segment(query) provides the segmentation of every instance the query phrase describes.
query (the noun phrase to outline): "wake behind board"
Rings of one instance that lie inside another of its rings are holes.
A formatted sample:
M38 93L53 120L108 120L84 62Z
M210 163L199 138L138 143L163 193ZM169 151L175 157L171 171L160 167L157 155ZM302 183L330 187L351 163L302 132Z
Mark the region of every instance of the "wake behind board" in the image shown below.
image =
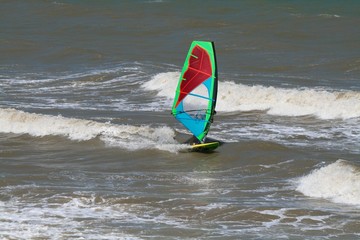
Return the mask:
M191 147L189 149L190 152L205 152L205 153L214 151L220 144L219 142L210 142L208 143L203 143L191 145Z
M204 142L213 121L217 97L218 80L216 59L214 43L206 41L193 41L191 44L183 66L183 67L175 93L175 96L172 108L172 114L184 127L188 129L199 142ZM215 149L220 145L217 141L213 143L201 143L203 144L190 145L190 150L197 151L211 151Z

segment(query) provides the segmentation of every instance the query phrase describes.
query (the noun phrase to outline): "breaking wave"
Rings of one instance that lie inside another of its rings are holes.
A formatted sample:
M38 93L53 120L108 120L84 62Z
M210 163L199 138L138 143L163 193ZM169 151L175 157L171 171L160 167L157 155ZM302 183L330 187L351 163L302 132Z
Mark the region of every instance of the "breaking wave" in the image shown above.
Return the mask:
M81 141L86 141L97 137L108 146L119 147L129 150L150 149L156 149L174 152L181 150L183 146L177 143L174 139L175 134L174 130L168 127L133 126L129 125L119 125L108 123L103 123L94 121L71 118L67 118L60 116L54 116L39 114L29 113L13 109L0 109L0 132L5 133L24 134L28 134L32 136L40 137L53 135L54 136L62 136L72 140Z
M315 170L309 174L299 179L298 185L296 190L302 193L307 196L311 197L322 198L328 199L334 202L339 203L349 204L356 205L360 205L360 168L354 165L347 161L343 160L339 160L334 163Z
M290 116L299 116L312 115L322 119L347 119L360 117L360 92L354 91L335 91L312 89L307 88L301 89L290 89L271 87L267 87L259 85L250 86L222 80L219 84L217 107L217 111L231 112L242 111L253 111L257 110L264 111L271 115ZM145 89L158 91L158 96L173 99L174 93L180 72L168 72L155 75L152 80L142 85Z

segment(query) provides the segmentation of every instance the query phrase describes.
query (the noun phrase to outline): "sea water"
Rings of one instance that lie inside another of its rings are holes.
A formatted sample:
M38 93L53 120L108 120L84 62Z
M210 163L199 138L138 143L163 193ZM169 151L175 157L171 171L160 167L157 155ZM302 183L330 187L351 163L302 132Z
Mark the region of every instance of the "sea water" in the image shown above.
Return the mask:
M326 1L275 1L59 1L0 1L0 239L345 239L360 238L360 160L360 79L360 4L356 1ZM183 153L187 146L175 140L180 136L190 135L170 114L175 89L188 48L192 40L210 40L215 42L219 79L217 113L208 136L224 143L213 154Z

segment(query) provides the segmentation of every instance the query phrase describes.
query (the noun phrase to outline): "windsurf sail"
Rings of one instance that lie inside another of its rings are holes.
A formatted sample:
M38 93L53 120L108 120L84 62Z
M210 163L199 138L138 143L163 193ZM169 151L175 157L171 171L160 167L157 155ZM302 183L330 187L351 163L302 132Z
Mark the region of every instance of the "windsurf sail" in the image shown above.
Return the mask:
M180 122L201 142L204 140L209 130L210 126L213 121L213 116L215 113L215 107L216 103L218 79L217 78L217 69L214 42L197 41L193 41L187 54L177 87L172 108L172 113L176 119Z

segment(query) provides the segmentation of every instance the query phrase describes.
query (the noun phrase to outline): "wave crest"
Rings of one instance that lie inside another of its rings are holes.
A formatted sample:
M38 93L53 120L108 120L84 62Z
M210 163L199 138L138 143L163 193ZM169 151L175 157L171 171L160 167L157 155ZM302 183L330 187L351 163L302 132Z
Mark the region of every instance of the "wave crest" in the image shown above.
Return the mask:
M347 119L360 117L360 92L352 91L335 91L312 89L290 89L271 87L267 87L259 85L249 86L227 81L220 81L219 85L217 107L217 111L229 112L242 111L257 111L255 110L265 111L269 114L273 115L288 116L299 116L312 115L322 119ZM176 89L177 83L180 73L178 72L168 72L155 75L149 82L143 84L143 88L150 90L154 90L158 91L158 96L174 99L174 89Z
M174 152L180 150L182 146L174 140L175 134L174 130L168 127L133 126L129 125L119 125L108 123L103 123L94 121L63 117L61 116L53 116L40 114L28 113L13 109L0 109L0 132L6 133L27 134L38 137L53 135L54 136L62 136L72 140L85 141L98 137L109 146L115 146L130 150L147 149L159 149Z
M354 165L347 161L343 160L339 160L334 163L315 170L306 176L299 179L298 185L296 190L302 193L307 196L312 197L321 198L325 198L337 203L342 203L356 205L360 205L360 168Z

